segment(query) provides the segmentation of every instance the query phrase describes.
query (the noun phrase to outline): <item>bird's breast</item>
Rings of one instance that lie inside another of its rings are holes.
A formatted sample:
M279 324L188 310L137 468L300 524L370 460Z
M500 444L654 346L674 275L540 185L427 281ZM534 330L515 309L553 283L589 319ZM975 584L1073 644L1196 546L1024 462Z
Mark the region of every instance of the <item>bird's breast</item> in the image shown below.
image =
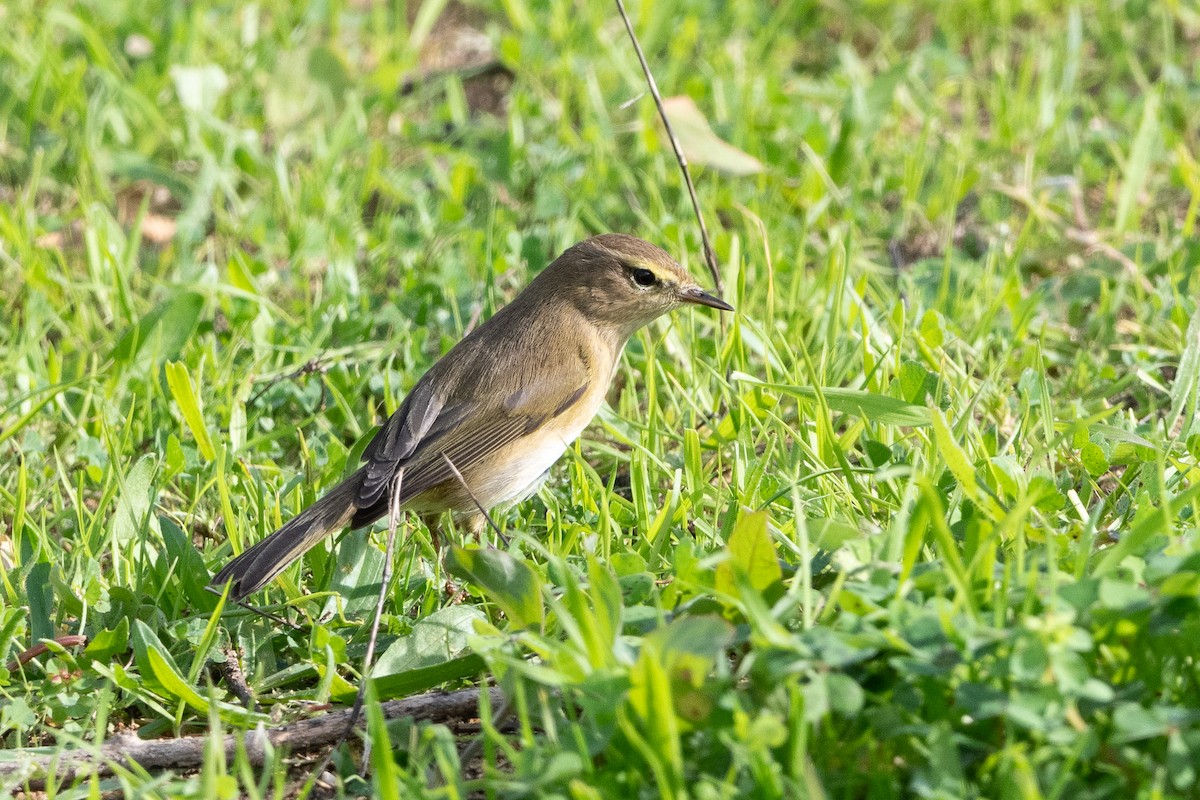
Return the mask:
M565 396L561 407L556 408L527 434L501 447L463 469L463 478L474 498L465 491L457 479L447 480L431 488L412 500L408 507L423 512L474 512L476 500L485 508L520 500L532 493L543 476L590 423L603 403L620 354L620 346L611 351L604 341L581 345L582 374L587 376L583 392L576 397ZM518 412L522 403L517 403L509 412Z
M547 420L533 432L501 448L494 454L477 465L467 479L482 504L487 507L518 500L530 494L542 477L581 434L594 417L604 401L608 380L594 381L576 403L559 415Z

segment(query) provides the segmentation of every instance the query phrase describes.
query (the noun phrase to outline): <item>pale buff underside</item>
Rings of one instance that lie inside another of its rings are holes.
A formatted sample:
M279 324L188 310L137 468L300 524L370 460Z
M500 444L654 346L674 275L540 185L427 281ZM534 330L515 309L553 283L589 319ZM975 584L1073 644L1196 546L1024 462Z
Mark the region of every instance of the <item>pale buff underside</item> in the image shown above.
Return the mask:
M618 363L611 355L598 353L594 363L613 364L609 373L592 382L587 391L573 407L560 416L546 422L541 428L505 446L462 471L465 482L481 505L486 509L524 499L535 489L544 475L586 428L604 402L606 391ZM470 519L477 516L474 503L456 478L429 489L406 503L404 509L428 516L450 511L463 515L474 528L483 520Z

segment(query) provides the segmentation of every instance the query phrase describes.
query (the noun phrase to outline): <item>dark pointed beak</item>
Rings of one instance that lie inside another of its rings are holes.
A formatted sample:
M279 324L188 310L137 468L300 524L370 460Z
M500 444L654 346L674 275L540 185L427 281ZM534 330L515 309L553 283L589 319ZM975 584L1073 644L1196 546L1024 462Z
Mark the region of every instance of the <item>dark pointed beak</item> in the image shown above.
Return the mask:
M692 286L680 290L680 299L686 303L705 306L724 311L734 311L733 307L724 301L714 296L707 293L697 286Z

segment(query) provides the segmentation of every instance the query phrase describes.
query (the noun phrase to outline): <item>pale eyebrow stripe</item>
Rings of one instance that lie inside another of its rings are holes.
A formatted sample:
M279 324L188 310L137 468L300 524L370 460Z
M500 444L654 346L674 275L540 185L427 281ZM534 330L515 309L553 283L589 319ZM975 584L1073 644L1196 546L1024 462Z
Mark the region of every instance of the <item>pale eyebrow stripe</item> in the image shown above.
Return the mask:
M656 263L638 260L628 259L622 259L622 261L632 267L637 268L645 269L653 273L657 279L663 282L677 282L677 277L672 271L666 270Z
M594 243L597 248L602 250L614 259L625 265L649 270L663 283L678 283L678 276L672 271L665 271L658 264L628 257L598 243Z

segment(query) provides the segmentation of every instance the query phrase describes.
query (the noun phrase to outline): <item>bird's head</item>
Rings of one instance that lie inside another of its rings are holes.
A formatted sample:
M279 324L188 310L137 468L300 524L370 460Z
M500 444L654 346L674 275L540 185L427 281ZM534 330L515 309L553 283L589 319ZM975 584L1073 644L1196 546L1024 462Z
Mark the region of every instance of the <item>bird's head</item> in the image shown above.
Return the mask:
M590 321L626 337L658 317L686 304L700 305L732 312L732 306L703 290L690 275L664 250L639 238L628 235L611 233L591 237L569 248L538 277L537 281L556 296L570 299Z

